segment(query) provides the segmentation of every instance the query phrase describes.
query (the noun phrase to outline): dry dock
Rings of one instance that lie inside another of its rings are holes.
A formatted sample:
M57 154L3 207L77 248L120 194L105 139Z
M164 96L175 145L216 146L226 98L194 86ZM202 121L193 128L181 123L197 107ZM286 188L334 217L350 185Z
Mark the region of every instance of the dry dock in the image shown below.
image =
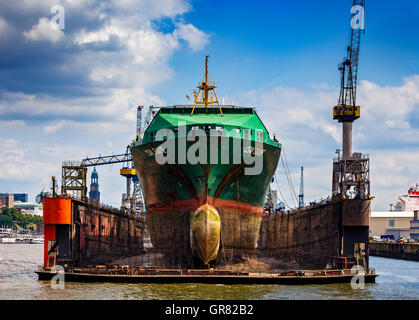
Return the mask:
M44 265L36 272L40 280L48 280L58 273L54 267L58 265L63 266L65 281L96 282L181 283L187 282L233 284L237 283L250 284L308 284L349 283L355 277L364 277L364 282L375 282L376 272L368 267L368 250L366 233L368 229L369 205L365 208L353 208L353 204L365 204L365 200L347 200L328 203L292 214L268 216L263 225L258 249L251 252L241 249L222 248L216 264L205 269L188 260L188 256L181 252L159 248L145 249L144 242L146 223L141 219L117 210L104 207L97 203L64 197L44 198L44 222L45 226ZM317 233L308 233L303 237L301 232L307 229L302 225L307 219L310 229L317 230ZM350 268L356 265L367 271L363 275ZM334 226L327 224L328 218L337 216ZM351 210L344 210L345 205L350 205ZM299 243L300 239L305 239L308 243ZM135 258L130 263L130 257ZM323 230L320 226L323 221Z

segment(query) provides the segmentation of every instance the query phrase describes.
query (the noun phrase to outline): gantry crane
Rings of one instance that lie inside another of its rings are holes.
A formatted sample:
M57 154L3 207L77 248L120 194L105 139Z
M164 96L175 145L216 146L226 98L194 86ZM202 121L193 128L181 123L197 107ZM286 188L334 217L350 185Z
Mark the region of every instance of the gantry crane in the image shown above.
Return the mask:
M333 195L340 195L345 198L348 197L370 197L369 170L369 160L367 156L357 153L352 153L352 123L360 117L360 106L356 106L356 94L361 33L364 25L364 16L365 0L353 0L353 6L350 13L357 14L359 24L353 24L356 17L352 17L351 24L351 29L350 42L347 48L347 54L343 61L338 67L341 74L341 83L338 104L333 107L333 119L338 120L342 125L342 158L338 149L338 158L334 160L333 167L333 174L332 189Z
M138 216L144 211L144 201L140 182L136 174L136 170L133 164L133 160L130 151L131 145L128 145L125 153L121 154L106 156L102 156L91 158L87 157L81 161L69 161L63 162L62 169L62 194L66 194L70 191L77 192L82 199L86 199L87 189L86 183L87 171L87 167L123 163L123 166L120 170L120 175L126 178L126 193L122 200L122 206ZM150 106L144 122L143 121L142 112L143 106L138 106L137 109L136 136L136 140L142 140L145 130L150 122L154 111L158 107ZM131 187L134 184L133 193Z

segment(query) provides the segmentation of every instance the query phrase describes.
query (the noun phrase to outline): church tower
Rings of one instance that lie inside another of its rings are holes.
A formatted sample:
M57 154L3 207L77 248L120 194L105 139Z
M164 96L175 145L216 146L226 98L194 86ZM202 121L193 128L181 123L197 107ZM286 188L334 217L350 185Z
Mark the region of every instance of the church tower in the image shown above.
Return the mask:
M98 202L100 202L100 196L98 180L98 174L95 167L91 175L91 183L90 187L89 198Z

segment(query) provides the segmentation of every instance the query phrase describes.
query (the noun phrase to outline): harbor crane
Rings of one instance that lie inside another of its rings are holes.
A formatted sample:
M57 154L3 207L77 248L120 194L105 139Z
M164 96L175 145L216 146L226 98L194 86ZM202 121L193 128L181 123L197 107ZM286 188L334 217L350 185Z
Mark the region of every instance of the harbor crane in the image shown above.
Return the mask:
M122 199L122 207L134 212L138 217L144 210L144 201L140 182L136 174L136 170L133 164L133 160L130 151L130 145L128 145L125 153L121 154L95 157L91 159L87 157L81 161L67 161L62 163L62 194L67 194L69 191L78 192L82 199L86 198L87 190L86 183L87 171L87 167L103 165L109 165L119 163L124 164L120 171L120 175L126 178L126 192ZM154 113L157 108L153 106L149 107L144 123L142 115L143 106L137 106L136 136L136 140L142 140L144 135L145 130L149 124Z
M300 189L298 198L299 200L299 208L303 208L304 206L304 184L303 171L304 169L305 168L301 167L300 184Z
M342 157L338 151L338 158L334 160L333 166L332 191L333 195L339 195L344 198L349 197L365 198L370 196L369 167L369 159L367 155L352 152L352 123L360 117L360 106L356 104L356 96L359 60L360 43L362 30L365 32L364 26L365 10L365 0L353 0L353 5L351 11L354 15L351 20L351 27L350 40L344 60L338 67L341 77L341 83L338 104L333 107L333 119L342 124Z

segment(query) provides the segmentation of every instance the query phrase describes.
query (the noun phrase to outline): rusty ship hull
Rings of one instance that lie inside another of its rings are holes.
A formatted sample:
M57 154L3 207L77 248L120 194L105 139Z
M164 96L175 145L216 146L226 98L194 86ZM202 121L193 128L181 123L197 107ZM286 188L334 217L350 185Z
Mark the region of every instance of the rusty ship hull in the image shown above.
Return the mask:
M168 250L186 254L190 253L191 233L191 218L196 209L203 205L209 205L218 212L220 219L221 239L220 243L223 248L248 250L256 248L266 195L269 184L278 162L280 154L280 147L264 144L263 170L257 175L246 175L244 169L246 164L242 163L181 165L177 164L159 164L154 160L152 150L156 150L159 145L158 141L145 144L140 144L131 149L136 170L143 189L143 193L146 206L146 221L154 248L161 250ZM232 146L229 150L233 150L234 138L229 138L227 142ZM188 142L186 148L190 147L192 143ZM207 149L211 149L208 142Z

